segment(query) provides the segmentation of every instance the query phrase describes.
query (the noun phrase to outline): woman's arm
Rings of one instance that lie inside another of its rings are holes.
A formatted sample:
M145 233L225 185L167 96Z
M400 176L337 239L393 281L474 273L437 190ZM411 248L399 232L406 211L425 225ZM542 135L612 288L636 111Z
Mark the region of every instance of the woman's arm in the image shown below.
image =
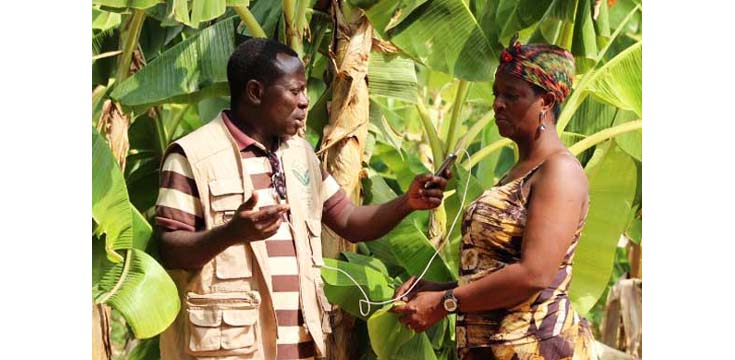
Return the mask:
M534 294L550 285L570 245L586 204L588 188L586 176L576 160L568 154L551 156L539 169L529 192L528 211L520 261L469 284L463 285L454 289L454 295L458 300L460 312L475 312L512 307L525 301ZM432 325L424 321L436 318L436 312L443 312L441 301L441 292L423 292L403 307L397 307L396 311L408 314L404 321L416 329L423 329Z
M459 287L454 291L463 312L483 311L514 306L524 301L537 292L550 286L569 247L576 231L587 201L588 187L586 176L576 160L571 156L566 153L552 156L540 168L529 193L527 218L522 245L521 258L519 262L510 265L475 282Z

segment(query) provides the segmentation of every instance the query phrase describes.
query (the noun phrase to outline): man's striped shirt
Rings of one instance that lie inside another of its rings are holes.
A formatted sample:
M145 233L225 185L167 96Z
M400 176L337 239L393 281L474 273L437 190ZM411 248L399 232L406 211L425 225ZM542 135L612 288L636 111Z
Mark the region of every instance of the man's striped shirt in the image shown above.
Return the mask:
M315 355L314 344L304 325L303 315L300 308L298 266L292 233L288 223L283 221L276 234L265 240L268 256L267 264L271 274L274 294L273 301L278 323L278 359L312 359ZM161 174L161 187L156 206L156 224L164 231L204 231L204 224L202 207L190 165L182 149L176 146L169 151L164 161ZM225 112L222 119L241 150L241 161L246 172L250 175L254 189L258 196L256 208L280 203L277 195L273 188L271 179L272 169L264 147L248 136L233 124ZM322 193L326 199L324 203L323 220L327 225L334 223L350 202L345 193L331 176L322 171Z

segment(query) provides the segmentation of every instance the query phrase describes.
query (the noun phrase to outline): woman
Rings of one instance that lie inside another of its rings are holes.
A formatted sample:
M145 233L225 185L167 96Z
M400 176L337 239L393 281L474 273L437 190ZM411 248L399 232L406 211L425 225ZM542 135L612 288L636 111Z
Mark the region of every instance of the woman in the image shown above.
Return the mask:
M514 141L518 145L519 161L496 186L485 192L468 207L463 220L459 283L440 284L421 280L416 289L402 298L407 304L395 306L393 311L402 315L400 321L415 331L424 331L450 313L457 313L457 349L459 359L589 359L593 357L592 336L587 323L575 313L567 293L571 277L573 256L588 211L588 185L582 166L561 141L555 127L561 104L569 94L574 74L574 58L568 51L552 45L540 44L521 45L514 37L509 48L503 50L493 87L495 117L500 134ZM416 278L411 278L397 290L395 294L404 294Z

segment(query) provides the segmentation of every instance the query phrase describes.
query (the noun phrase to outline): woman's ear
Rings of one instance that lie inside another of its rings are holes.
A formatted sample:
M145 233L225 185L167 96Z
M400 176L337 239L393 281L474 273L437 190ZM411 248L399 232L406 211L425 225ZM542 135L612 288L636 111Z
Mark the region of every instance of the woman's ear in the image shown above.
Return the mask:
M546 92L541 96L542 98L542 109L545 111L549 111L549 112L553 111L553 108L556 103L556 96L554 93L550 92Z
M260 105L262 99L264 88L262 84L258 80L251 79L246 83L245 90L245 96L248 102L254 105Z

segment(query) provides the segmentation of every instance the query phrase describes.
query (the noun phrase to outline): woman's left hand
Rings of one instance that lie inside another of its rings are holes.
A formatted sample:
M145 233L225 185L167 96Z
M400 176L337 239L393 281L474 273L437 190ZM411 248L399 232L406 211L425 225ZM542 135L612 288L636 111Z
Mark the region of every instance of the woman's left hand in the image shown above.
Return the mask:
M409 302L404 305L398 305L393 307L391 311L402 315L398 321L405 324L410 329L418 333L424 331L432 326L446 316L447 312L444 308L442 302L444 291L428 291L419 293Z

